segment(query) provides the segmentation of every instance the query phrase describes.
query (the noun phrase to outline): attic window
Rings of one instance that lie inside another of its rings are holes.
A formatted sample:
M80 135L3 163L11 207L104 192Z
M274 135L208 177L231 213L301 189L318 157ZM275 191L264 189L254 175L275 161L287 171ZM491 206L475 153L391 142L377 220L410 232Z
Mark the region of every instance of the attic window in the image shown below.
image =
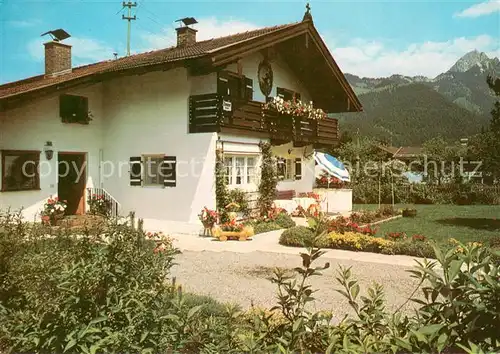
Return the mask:
M91 115L88 109L88 98L83 96L69 95L60 95L60 116L63 123L73 123L88 124L91 119Z

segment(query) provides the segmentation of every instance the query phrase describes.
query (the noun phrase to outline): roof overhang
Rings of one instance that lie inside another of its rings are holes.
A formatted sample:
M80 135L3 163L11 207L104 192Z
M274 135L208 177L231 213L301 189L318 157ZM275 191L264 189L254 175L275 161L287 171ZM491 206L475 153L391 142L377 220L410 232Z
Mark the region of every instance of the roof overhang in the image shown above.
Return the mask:
M287 42L294 41L303 45L296 57L295 64L291 55L286 55L290 59L288 64L296 65L294 72L303 71L308 62L315 71L303 72L303 81L312 93L320 86L324 92L320 105L331 113L350 112L359 112L363 110L361 103L331 54L318 32L311 21L304 21L296 26L285 28L281 30L250 39L240 43L216 50L211 52L212 65L216 67L223 66L236 61L247 55L272 47L279 46ZM311 80L306 79L311 76ZM318 96L313 93L313 97Z

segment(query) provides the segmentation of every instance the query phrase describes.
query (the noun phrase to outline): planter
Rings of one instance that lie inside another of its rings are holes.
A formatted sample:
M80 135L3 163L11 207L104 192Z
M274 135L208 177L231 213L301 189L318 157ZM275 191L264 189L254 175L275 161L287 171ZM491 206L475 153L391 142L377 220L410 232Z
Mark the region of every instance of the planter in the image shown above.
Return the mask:
M402 212L402 216L405 217L415 217L417 214L417 210L415 209L404 209Z
M241 241L245 241L254 235L254 231L253 227L249 226L245 226L242 231L224 231L219 228L221 227L214 227L212 230L213 237L217 238L220 241L226 241L229 239L235 239Z
M64 217L64 213L54 213L49 215L48 216L48 220L43 222L51 226L58 226L60 222Z
M213 236L212 230L213 230L215 223L202 223L204 228L202 236Z

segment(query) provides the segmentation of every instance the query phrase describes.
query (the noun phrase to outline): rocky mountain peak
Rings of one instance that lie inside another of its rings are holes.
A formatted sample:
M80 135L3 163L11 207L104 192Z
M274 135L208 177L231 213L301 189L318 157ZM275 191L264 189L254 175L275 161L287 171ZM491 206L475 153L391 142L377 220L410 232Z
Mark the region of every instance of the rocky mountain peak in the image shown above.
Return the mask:
M482 67L483 65L487 67L490 59L484 52L480 52L476 50L467 53L458 60L449 70L449 72L465 72L477 65L477 66Z

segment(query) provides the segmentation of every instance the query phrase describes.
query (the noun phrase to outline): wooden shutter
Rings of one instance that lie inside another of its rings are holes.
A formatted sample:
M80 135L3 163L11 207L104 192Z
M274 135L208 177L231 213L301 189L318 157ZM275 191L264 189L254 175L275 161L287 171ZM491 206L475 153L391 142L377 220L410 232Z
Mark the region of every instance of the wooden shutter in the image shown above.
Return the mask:
M229 77L228 73L224 71L220 71L218 74L217 87L217 93L220 95L224 96L228 96L229 94Z
M277 96L282 98L285 99L285 92L283 88L279 87L277 87Z
M245 77L244 76L243 82L244 80L244 96L245 100L250 101L254 100L253 99L253 80L249 78Z
M141 186L142 184L142 161L141 157L130 157L130 186Z
M174 156L164 156L163 162L162 169L161 168L162 174L164 187L176 187L176 157Z
M296 158L295 161L295 180L301 180L302 176L302 162L301 158Z

